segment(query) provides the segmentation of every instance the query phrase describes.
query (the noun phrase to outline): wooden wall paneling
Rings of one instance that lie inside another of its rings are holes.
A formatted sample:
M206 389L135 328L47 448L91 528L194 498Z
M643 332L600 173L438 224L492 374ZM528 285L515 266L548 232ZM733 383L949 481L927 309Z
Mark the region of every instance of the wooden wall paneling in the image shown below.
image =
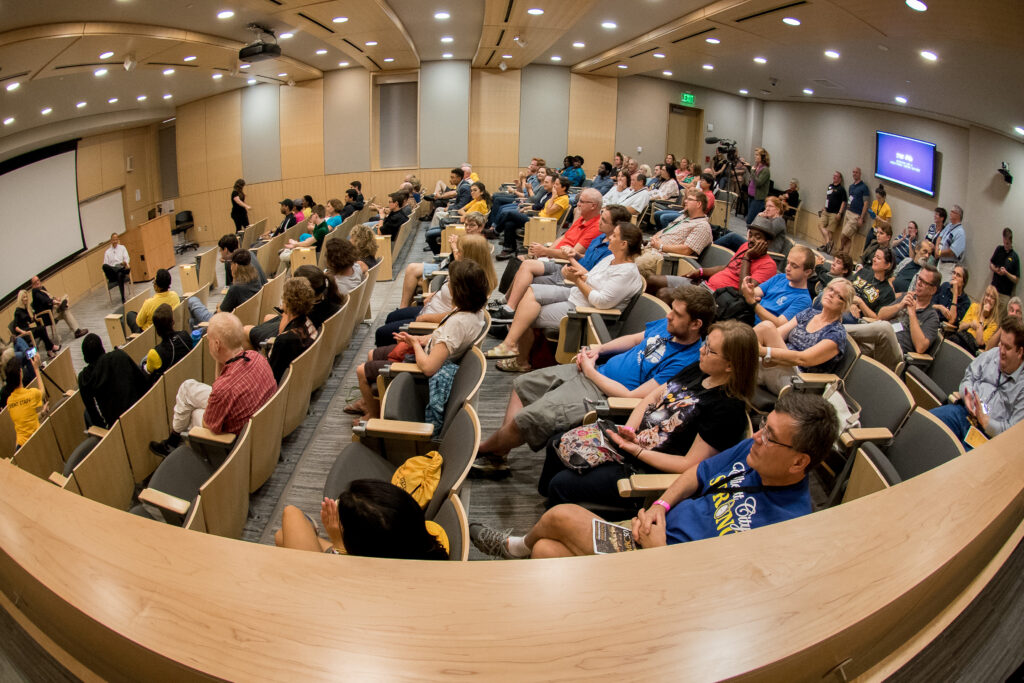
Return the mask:
M366 197L368 173L350 172L346 173L325 175L325 199L337 198L344 203L346 191L353 180L358 180L363 183L364 195Z
M235 232L235 227L230 215L230 196L231 190L230 186L226 188L212 190L207 193L210 210L210 218L205 224L213 234L212 241L217 241L222 234ZM204 245L206 241L200 240Z
M204 192L180 197L176 205L176 211L182 211L187 210L192 212L195 227L191 233L194 240L202 244L216 243L222 233L215 233L212 226L212 219L209 193Z
M570 77L568 150L570 154L584 156L588 178L596 174L601 161L611 161L614 155L618 78L592 76L572 73Z
M200 100L178 107L176 111L176 148L179 194L182 198L207 191L209 187L206 157L207 150L206 139L206 100Z
M101 145L97 135L82 139L78 144L76 162L78 191L79 201L84 201L89 198L101 195L103 186L102 179Z
M125 185L125 158L123 132L119 131L101 136L101 145L100 149L101 161L101 171L103 184L102 192L106 192Z
M84 259L86 272L88 274L90 289L98 286L105 285L106 279L102 269L104 254L107 248L106 243L90 252Z
M513 166L517 164L519 143L520 93L520 70L497 71L474 69L471 74L469 160L474 166ZM614 127L610 134L614 135Z
M236 90L206 99L205 117L206 121L206 154L208 181L208 190L226 189L228 197L235 180L242 177L241 132L241 102L240 91ZM230 215L230 203L226 198L223 203Z
M280 92L281 160L282 179L306 178L312 175L322 178L324 173L323 132L323 80L319 79L314 81L309 81L289 87L282 87Z
M326 196L325 176L321 175L320 175L293 178L285 178L280 183L282 195L279 199L287 197L293 199L302 197L307 194L311 195L316 202L321 203L330 198Z
M520 169L515 166L474 166L473 170L477 173L481 180L486 185L488 192L493 194L498 188L500 184L507 182L513 182L517 180Z
M47 288L54 296L58 297L65 294L69 296L71 305L77 304L82 295L92 289L92 279L89 272L90 259L84 258L71 264L60 271L60 287L55 289L49 286ZM101 265L102 259L98 261Z
M268 219L267 224L268 228L279 224L282 219L279 202L286 197L282 192L281 181L263 182L245 186L246 202L253 208L248 212L250 223L254 223L264 218Z
M128 130L123 133L125 158L132 157L133 170L125 173L125 184L123 196L126 223L126 227L134 227L148 220L148 209L159 200L159 170L157 162L157 142L155 126L147 126ZM139 199L135 200L137 191Z

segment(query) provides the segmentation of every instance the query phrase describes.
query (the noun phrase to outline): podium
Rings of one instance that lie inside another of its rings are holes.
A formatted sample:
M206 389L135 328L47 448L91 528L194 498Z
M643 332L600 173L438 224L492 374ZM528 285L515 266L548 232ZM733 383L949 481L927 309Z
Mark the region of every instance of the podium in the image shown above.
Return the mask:
M176 265L171 232L172 214L165 214L127 230L119 239L128 251L131 259L130 271L132 282L151 281L159 268L170 269Z

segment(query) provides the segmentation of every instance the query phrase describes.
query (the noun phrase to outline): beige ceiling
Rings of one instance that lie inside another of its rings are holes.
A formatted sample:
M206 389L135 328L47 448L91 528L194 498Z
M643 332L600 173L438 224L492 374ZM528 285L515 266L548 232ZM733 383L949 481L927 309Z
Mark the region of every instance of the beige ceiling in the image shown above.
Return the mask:
M1024 7L1021 0L980 0L972 3L930 0L928 12L914 12L901 0L613 0L223 0L88 0L9 0L1 5L4 31L0 33L0 86L19 81L15 91L0 87L0 120L14 117L14 123L0 126L0 154L6 139L32 132L33 140L44 140L46 128L93 127L107 117L121 121L158 120L174 114L172 106L247 85L247 81L288 83L318 78L327 70L360 66L372 71L407 70L443 58L470 61L478 68L521 68L529 64L560 64L576 72L617 77L643 75L722 91L772 101L812 100L904 109L922 115L978 124L1022 140L1012 129L1024 125L1024 40ZM250 22L275 31L284 56L240 69L236 51L254 38ZM927 62L918 53L926 48L940 55L937 62ZM128 54L138 63L131 74L121 66ZM224 8L236 12L229 20L215 17ZM801 20L797 28L781 23L785 16ZM433 18L442 9L451 15L446 21ZM839 51L839 60L824 56L828 49ZM898 94L909 100L904 106L893 101ZM102 61L99 53L110 50L115 55ZM104 66L109 72L101 78L93 73ZM539 17L526 12L533 7L544 11Z

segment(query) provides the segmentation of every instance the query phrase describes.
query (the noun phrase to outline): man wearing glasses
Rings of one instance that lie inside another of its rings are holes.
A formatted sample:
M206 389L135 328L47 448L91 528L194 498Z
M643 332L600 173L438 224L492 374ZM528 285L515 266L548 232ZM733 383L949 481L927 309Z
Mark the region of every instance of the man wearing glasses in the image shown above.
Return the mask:
M712 242L712 229L706 216L707 198L700 190L691 189L686 191L683 201L684 211L665 228L655 233L641 256L636 259L636 264L641 274L648 279L657 273L657 264L663 260L664 254L669 253L692 256L699 256Z
M751 437L683 472L648 510L640 510L629 526L629 540L616 546L615 550L656 547L732 534L792 519L812 512L807 474L826 456L839 431L833 408L820 395L789 391L780 396L773 411L761 423L759 429ZM560 557L608 552L601 540L607 536L602 519L579 505L563 504L549 509L525 536L515 536L478 524L470 525L471 539L482 552L507 559Z
M934 266L924 264L919 271L915 286L902 300L878 310L879 321L866 324L845 325L847 332L860 346L863 352L893 370L908 352L925 353L937 338L940 325L939 315L931 306L931 301L942 281L942 276Z

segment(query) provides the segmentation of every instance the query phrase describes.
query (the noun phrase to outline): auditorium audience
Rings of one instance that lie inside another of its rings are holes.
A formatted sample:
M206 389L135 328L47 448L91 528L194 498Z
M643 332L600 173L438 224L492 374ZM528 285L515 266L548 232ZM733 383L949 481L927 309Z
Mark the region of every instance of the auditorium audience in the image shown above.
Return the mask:
M37 316L44 312L49 312L54 322L54 328L57 322L62 320L66 323L76 339L81 337L88 333L88 329L80 328L70 309L69 297L65 296L55 299L48 292L38 276L32 276L30 281L32 301L32 310Z
M54 358L60 349L60 345L51 341L44 320L39 318L30 309L30 298L28 290L20 290L17 295L16 303L13 312L13 319L9 327L14 335L31 334L33 339L43 343L49 358Z
M870 205L869 216L873 219L872 226L865 241L869 243L876 241L878 231L883 228L887 228L890 238L893 234L892 219L892 209L887 203L887 192L883 186L879 185L875 192L876 197ZM882 246L892 246L883 243Z
M771 179L770 168L770 157L767 151L759 147L754 150L754 160L752 164L741 158L737 166L743 164L751 177L746 192L748 199L746 222L748 225L752 224L755 218L765 207L765 201L767 197Z
M153 324L159 341L155 347L149 351L141 364L152 384L171 367L185 356L192 349L192 342L188 333L174 330L173 312L170 306L162 303L153 314Z
M353 267L359 270L361 279L365 279L366 275L371 268L376 265L378 261L377 256L378 245L374 236L373 230L364 225L357 225L353 227L348 239L356 249L357 257L357 261Z
M790 391L780 398L753 436L683 472L649 509L640 511L631 523L630 536L636 547L645 549L737 533L810 514L812 507L807 474L826 457L839 431L834 410L821 396ZM471 537L477 548L486 554L507 559L558 557L594 554L597 537L595 521L603 519L578 505L560 505L548 510L525 536L517 536L475 523L470 526Z
M914 254L921 243L920 238L918 224L914 221L909 221L906 227L902 233L893 240L891 247L893 248L895 257L898 263L907 258L914 258Z
M232 256L240 250L240 245L237 236L231 232L222 236L218 242L218 246L220 250L220 261L225 264L225 286L229 288L233 281ZM260 287L267 283L267 277L254 254L251 260L251 264L256 271L257 281Z
M819 254L815 254L815 274L818 284L815 294L819 292L833 279L837 277L848 278L851 276L854 266L852 258L847 254L840 253L834 257L830 262L826 262L825 257Z
M986 289L981 302L972 302L961 320L956 334L950 336L950 340L965 348L974 355L988 347L990 341L995 345L998 341L995 334L999 328L1002 319L998 305L998 292L993 285L989 285Z
M891 248L892 235L890 226L886 225L873 230L874 235L874 239L867 243L861 257L860 262L862 266L869 266L877 249ZM898 262L894 251L893 262Z
M338 289L335 280L327 275L317 267L307 264L295 270L293 277L306 279L313 291L313 305L307 316L317 330L321 329L325 321L340 310L345 301L344 297Z
M15 358L10 358L4 367L6 408L15 431L16 448L20 448L39 429L39 416L47 412L48 404L44 399L41 378L37 375L36 379L37 387L24 387L21 361ZM37 356L32 362L38 363Z
M657 273L658 264L662 262L666 253L685 255L699 257L712 241L712 229L706 215L707 197L698 190L686 190L683 199L684 211L666 227L655 233L641 256L637 260L637 266L641 274L648 280Z
M786 240L786 222L782 215L783 206L779 197L771 196L763 200L764 208L754 219L763 229L768 237L768 251L785 255L788 251L788 244ZM744 242L744 238L737 232L728 232L716 241L715 244L736 251ZM751 226L748 224L748 233Z
M878 318L880 310L896 301L896 295L889 281L893 268L893 255L891 249L885 248L877 248L875 252L869 266L865 266L856 272L851 280L856 293L854 299L853 318L865 318L874 319Z
M936 265L945 280L949 280L952 276L954 267L963 263L966 257L966 236L964 227L962 223L964 211L960 206L954 205L949 212L949 223L939 232L934 241L936 250L935 255L937 261Z
M392 245L395 243L399 230L408 218L401 210L401 205L405 198L404 194L398 193L390 193L387 207L381 207L375 204L371 204L371 208L376 210L381 221L378 230L379 234L390 236Z
M288 240L280 254L278 274L287 271L290 266L291 255L295 249L314 247L317 258L319 257L323 243L331 228L326 219L327 209L322 205L316 205L310 209L310 215L306 228L312 232L305 239L295 240Z
M783 204L783 217L786 219L795 219L797 209L800 204L799 187L799 183L796 178L792 178L789 182L788 189L780 194L779 197Z
M149 327L152 323L152 314L158 306L165 303L173 308L179 304L179 295L170 289L171 285L171 275L167 269L158 269L155 276L153 285L154 295L144 301L141 308L138 312L130 311L126 313L125 320L128 327L133 333L140 333Z
M501 224L495 229L499 232L504 232L503 239L504 248L497 256L497 260L506 260L516 255L518 241L517 230L524 227L529 220L530 216L520 211L504 213ZM536 215L543 218L551 218L558 220L569 207L569 201L566 193L570 185L569 179L561 176L550 179L550 195Z
M746 303L753 309L751 318L754 323L766 320L778 327L811 305L811 296L807 289L808 279L813 272L814 254L810 249L802 246L796 246L789 253L783 273L778 273L761 285L749 275L741 284L740 292Z
M109 429L120 416L148 391L150 382L141 369L126 352L116 347L106 353L98 335L90 333L83 338L82 352L86 367L79 372L77 379L78 388L86 410L85 419L87 425Z
M293 360L309 348L318 336L318 331L308 316L312 310L315 296L308 279L297 275L285 282L282 297L282 312L273 343L267 356L275 381L279 383Z
M958 265L953 268L951 279L941 285L932 300L932 305L945 323L958 326L971 304L971 301L965 290L969 280L969 273L965 267Z
M433 201L436 206L444 200L450 200L446 209L436 209L431 224L431 228L438 227L440 219L447 217L449 213L456 211L470 202L472 197L470 187L472 181L466 177L466 172L461 168L452 168L449 176L451 188L443 192L425 196L426 199Z
M894 272L892 283L894 289L897 294L901 294L913 289L917 275L922 267L931 263L934 246L931 242L923 242L915 249L914 256L903 259L898 265Z
M238 249L231 255L229 263L232 275L232 281L216 310L224 312L230 312L259 292L263 285L259 281L258 272L254 266L255 260L248 250ZM198 296L191 296L186 301L190 315L191 324L195 326L208 321L216 311L210 311Z
M591 187L597 190L603 195L614 185L613 174L613 169L611 163L602 160L597 173L591 182Z
M130 257L125 247L119 243L119 234L111 233L110 245L105 252L102 268L108 282L117 282L120 293L122 304L125 303L124 284L130 277Z
M536 188L525 193L521 199L516 196L499 194L495 196L491 211L487 217L484 234L489 239L496 239L503 228L505 215L530 210L540 211L550 193L554 176L548 173L546 167L540 165L535 173L536 181Z

